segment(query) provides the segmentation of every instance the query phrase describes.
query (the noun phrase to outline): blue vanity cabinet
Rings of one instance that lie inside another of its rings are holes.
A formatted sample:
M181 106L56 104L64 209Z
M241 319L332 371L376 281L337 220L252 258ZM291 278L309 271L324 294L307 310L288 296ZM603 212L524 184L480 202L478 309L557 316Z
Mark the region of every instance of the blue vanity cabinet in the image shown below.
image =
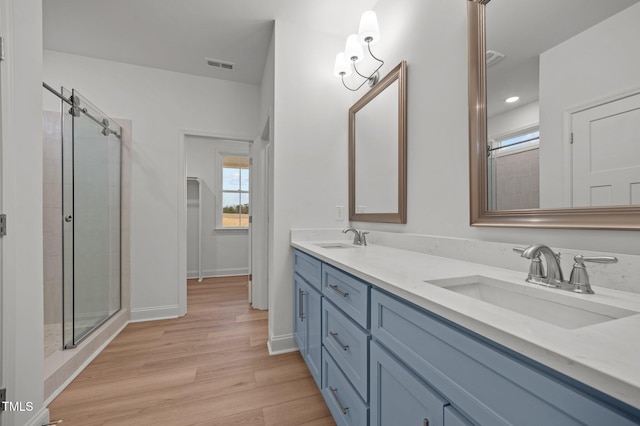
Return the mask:
M321 332L322 314L322 295L320 291L321 271L321 262L314 258L303 253L296 251L294 255L294 338L299 348L300 352L317 384L321 386L321 354L322 336Z
M444 408L444 424L447 426L471 426L474 425L465 418L450 405Z
M450 405L445 411L445 426L450 422L455 425L467 424L466 418L475 425L549 425L605 425L628 426L640 424L640 417L637 410L613 401L607 396L539 364L525 358L414 305L378 290L372 290L371 335L372 367L377 345L382 346L422 380L446 399ZM371 413L379 412L388 403L371 396ZM376 375L372 371L372 387ZM382 381L382 396L386 395Z
M370 322L369 317L370 285L324 262L322 268L323 317L322 328L323 355L321 391L338 425L369 425L369 348L370 334L368 328Z
M294 319L294 337L303 358L307 364L312 375L319 387L321 384L321 327L322 315L321 306L322 298L321 293L310 285L296 273L294 277L295 300Z
M376 342L372 342L370 347L371 359L371 425L380 426L393 425L444 426L444 407L449 404L432 388L412 372L403 364Z
M369 311L370 285L330 265L322 263L322 291L323 295L355 322L364 329L369 329Z
M294 338L303 358L306 349L307 333L306 321L304 321L305 310L304 308L306 304L304 299L308 289L308 284L296 273L294 276Z
M323 347L322 368L322 384L321 391L327 405L332 414L334 419L339 426L365 426L369 424L369 409L368 404L363 401L349 380L338 366L336 362Z
M370 337L368 332L362 329L330 302L325 299L323 306L322 342L327 351L335 361L363 400L368 402L369 364L368 366L369 343Z

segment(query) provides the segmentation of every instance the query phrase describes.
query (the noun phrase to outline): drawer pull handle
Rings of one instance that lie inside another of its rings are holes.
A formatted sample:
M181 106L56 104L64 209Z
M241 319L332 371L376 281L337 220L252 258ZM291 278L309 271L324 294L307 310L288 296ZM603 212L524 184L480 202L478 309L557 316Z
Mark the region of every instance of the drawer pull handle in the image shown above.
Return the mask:
M335 400L343 414L347 414L347 409L348 411L349 407L344 407L339 399L337 395L337 389L330 386L329 387L329 388Z
M329 285L329 287L342 297L345 298L350 294L339 289L340 288L336 285Z
M337 336L339 334L331 331L329 333L331 336L344 351L346 351L349 349L349 345L345 345L341 342Z
M299 318L302 322L304 319L304 291L301 290L303 289L299 289Z
M428 419L424 419L423 426L429 426L429 421Z

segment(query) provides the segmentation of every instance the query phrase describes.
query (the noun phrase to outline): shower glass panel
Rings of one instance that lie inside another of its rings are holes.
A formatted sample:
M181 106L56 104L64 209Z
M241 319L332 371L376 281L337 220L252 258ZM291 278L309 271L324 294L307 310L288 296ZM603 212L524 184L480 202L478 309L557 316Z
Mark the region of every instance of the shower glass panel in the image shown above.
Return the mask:
M120 309L120 164L121 146L119 137L121 128L74 89L70 96L73 106L63 109L63 176L64 312L64 348L74 347L86 336ZM115 135L108 128L115 130Z

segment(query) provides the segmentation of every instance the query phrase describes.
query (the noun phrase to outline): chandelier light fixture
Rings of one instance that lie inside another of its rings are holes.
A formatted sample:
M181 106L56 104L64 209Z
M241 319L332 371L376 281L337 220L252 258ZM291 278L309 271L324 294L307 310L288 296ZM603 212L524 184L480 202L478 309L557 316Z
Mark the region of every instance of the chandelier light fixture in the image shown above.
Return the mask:
M367 11L362 14L360 22L358 34L352 34L347 37L344 51L337 54L334 67L334 75L341 78L343 84L348 90L355 91L359 90L366 82L372 88L379 80L379 70L385 62L373 55L371 50L371 46L380 40L380 33L375 12L371 11ZM378 64L377 68L367 76L358 69L356 64L360 63L364 58L365 54L363 46L366 46L369 56L375 60ZM358 87L354 88L349 87L345 82L345 78L351 75L354 71L360 77L364 79Z

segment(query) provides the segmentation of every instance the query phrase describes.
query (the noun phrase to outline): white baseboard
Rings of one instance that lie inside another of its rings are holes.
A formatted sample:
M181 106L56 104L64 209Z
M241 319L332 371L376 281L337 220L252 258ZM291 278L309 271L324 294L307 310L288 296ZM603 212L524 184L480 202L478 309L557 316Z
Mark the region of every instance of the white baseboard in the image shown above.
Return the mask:
M204 270L203 273L203 278L224 277L231 276L248 275L249 271L248 268L226 268L228 269ZM187 271L187 278L190 279L199 278L198 271Z
M50 422L49 411L47 407L48 404L44 404L45 406L35 414L32 418L26 425L29 426L40 426L48 424Z
M299 350L294 338L293 333L288 335L276 336L269 336L267 344L268 349L270 355L276 355L291 352L297 351Z
M137 322L157 320L166 319L176 318L180 316L179 305L168 305L166 306L161 306L145 308L132 308L131 313L130 322Z

